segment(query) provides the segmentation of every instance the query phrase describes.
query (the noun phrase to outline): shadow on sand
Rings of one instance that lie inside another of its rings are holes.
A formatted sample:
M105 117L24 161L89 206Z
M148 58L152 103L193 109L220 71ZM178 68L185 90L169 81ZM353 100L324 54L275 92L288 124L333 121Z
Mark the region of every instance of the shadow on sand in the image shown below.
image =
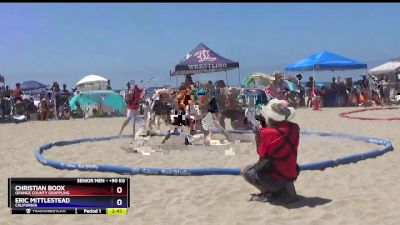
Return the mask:
M298 201L291 203L287 203L281 200L269 200L257 199L252 201L268 202L270 205L282 206L288 209L295 209L305 207L309 207L313 208L317 206L324 205L328 203L332 202L332 200L318 197L307 197L300 195L298 195L299 199Z

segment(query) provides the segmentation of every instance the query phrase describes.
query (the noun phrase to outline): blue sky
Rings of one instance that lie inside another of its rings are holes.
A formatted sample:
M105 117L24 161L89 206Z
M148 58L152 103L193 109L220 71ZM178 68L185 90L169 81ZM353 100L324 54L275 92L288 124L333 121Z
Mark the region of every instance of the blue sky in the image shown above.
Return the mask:
M152 85L175 84L175 78L170 79L169 72L185 55L202 42L224 57L240 62L242 80L250 72L264 72L283 71L285 66L319 51L326 50L366 63L371 68L393 58L400 56L400 31L398 27L400 19L400 3L371 4L351 3L283 3L279 4L265 3L212 3L206 4L196 3L152 3L148 4L128 3L12 3L0 3L0 74L5 76L7 84L13 87L15 83L33 79L49 85L53 81L67 84L69 88L87 74L99 74L111 80L113 88L122 88L126 80L143 80L150 86L150 77L159 77L158 83L153 80ZM225 73L214 73L202 75L197 75L193 78L200 81L225 79ZM238 83L238 70L228 71L229 83ZM356 77L366 71L356 70L339 74ZM317 74L320 81L330 80L332 72Z

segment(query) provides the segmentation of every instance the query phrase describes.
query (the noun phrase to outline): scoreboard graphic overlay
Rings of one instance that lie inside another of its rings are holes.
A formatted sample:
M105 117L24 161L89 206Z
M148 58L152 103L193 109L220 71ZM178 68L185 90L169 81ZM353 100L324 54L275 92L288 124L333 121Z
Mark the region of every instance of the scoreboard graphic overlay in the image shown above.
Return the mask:
M8 178L8 191L9 195L8 202L8 206L11 210L12 214L121 214L126 214L127 210L130 206L130 178Z

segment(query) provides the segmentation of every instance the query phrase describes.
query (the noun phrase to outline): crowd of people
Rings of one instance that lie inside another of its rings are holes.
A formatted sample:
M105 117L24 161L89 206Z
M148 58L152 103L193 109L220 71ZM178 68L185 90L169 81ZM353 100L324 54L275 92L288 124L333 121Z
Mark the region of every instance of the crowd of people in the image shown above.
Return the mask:
M70 113L68 101L76 89L69 91L67 88L66 84L62 84L62 90L57 82L53 82L53 85L48 89L44 88L43 87L39 93L33 94L29 91L22 91L20 83L16 83L15 88L10 89L8 85L1 88L0 93L1 104L0 105L0 114L2 122L10 121L23 117L23 120L27 120L32 119L32 115L36 115L37 120L41 120L42 121L55 118L60 119L70 119Z
M388 105L393 103L391 93L390 84L386 75L379 79L374 77L365 75L359 80L354 83L351 77L341 81L340 76L332 78L331 84L326 84L318 85L312 76L309 77L309 80L304 87L301 82L302 78L301 73L296 76L297 79L289 81L295 83L296 89L290 91L283 79L283 74L277 73L276 72L274 81L266 88L266 92L270 95L270 97L288 101L293 107L312 107L317 104L321 107L335 107L358 106Z
M81 92L75 86L70 90L67 89L67 85L63 84L61 89L59 84L55 81L49 88L40 88L38 92L37 90L31 91L22 91L20 83L16 83L14 88L10 89L11 88L7 85L0 86L0 122L11 122L19 118L22 120L31 120L35 116L36 119L40 121L44 121L52 119L62 119L67 120L71 118L83 118L85 114L84 110L78 102L76 103L77 109L72 111L69 104L69 100L75 95L79 94ZM110 80L108 80L106 90L112 90Z
M154 110L158 121L162 118L170 123L189 124L193 131L201 115L207 112L211 112L224 128L224 119L227 117L235 119L235 123L243 123L235 117L242 117L239 109L257 107L267 104L270 99L274 98L288 101L289 105L296 108L303 107L326 107L387 105L391 103L390 86L386 75L377 80L370 76L364 76L361 80L353 82L351 77L340 81L340 76L332 78L332 82L328 85L318 85L312 76L304 86L302 82L302 75L298 74L295 79L284 79L283 73L275 72L273 81L264 90L239 87L227 88L223 80L215 82L209 81L203 84L198 81L193 82L191 75L187 75L184 83L177 89L161 90L154 101L155 105ZM72 116L77 117L83 117L84 111L78 104L76 111L71 112L68 101L73 95L79 93L75 86L70 92L64 83L61 88L57 82L53 82L51 88L42 91L39 95L39 101L21 90L21 86L18 82L12 90L7 86L2 86L0 92L1 105L0 103L1 120L5 121L10 113L16 115L25 115L28 120L35 113L38 120L59 119L68 119ZM137 106L127 104L127 108L138 107L141 114L146 105L145 97L151 98L144 91L141 100L136 102ZM170 119L171 109L175 115L174 120ZM112 90L109 79L106 90ZM125 92L129 92L131 88L129 83ZM295 88L289 88L288 82L292 83ZM182 115L187 115L183 121Z

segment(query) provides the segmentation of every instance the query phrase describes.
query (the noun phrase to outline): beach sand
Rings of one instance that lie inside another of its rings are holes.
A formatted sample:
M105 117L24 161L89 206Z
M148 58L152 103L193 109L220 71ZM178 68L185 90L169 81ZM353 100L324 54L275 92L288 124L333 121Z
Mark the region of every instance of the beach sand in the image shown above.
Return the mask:
M391 140L395 150L377 158L364 160L355 164L344 165L322 171L302 171L296 182L297 193L302 196L301 201L290 205L282 206L253 201L248 201L251 193L257 193L256 189L247 183L239 176L214 176L180 177L156 176L132 176L109 173L60 170L40 164L34 156L34 150L39 146L49 142L87 137L107 136L117 134L124 118L118 118L39 122L37 121L18 124L0 124L0 183L0 225L15 224L74 224L78 225L89 224L105 225L112 224L224 224L228 225L239 224L363 224L399 224L400 215L398 197L400 193L400 121L368 121L340 118L339 113L360 108L323 108L320 112L309 109L298 109L295 120L302 129L342 132ZM126 216L98 215L12 215L7 207L7 181L8 177L131 177L131 207ZM67 162L96 163L143 167L242 167L257 160L254 143L241 143L234 156L224 155L224 147L190 147L183 151L172 150L164 155L156 153L146 156L127 151L129 139L88 143L54 148L44 154L48 158ZM377 145L330 137L313 136L301 136L299 155L300 164L336 158L377 148ZM383 117L388 116L388 112L380 111L364 112L352 115ZM400 110L390 110L390 115L400 115ZM124 133L129 135L131 130L128 126ZM183 143L183 138L174 140Z

